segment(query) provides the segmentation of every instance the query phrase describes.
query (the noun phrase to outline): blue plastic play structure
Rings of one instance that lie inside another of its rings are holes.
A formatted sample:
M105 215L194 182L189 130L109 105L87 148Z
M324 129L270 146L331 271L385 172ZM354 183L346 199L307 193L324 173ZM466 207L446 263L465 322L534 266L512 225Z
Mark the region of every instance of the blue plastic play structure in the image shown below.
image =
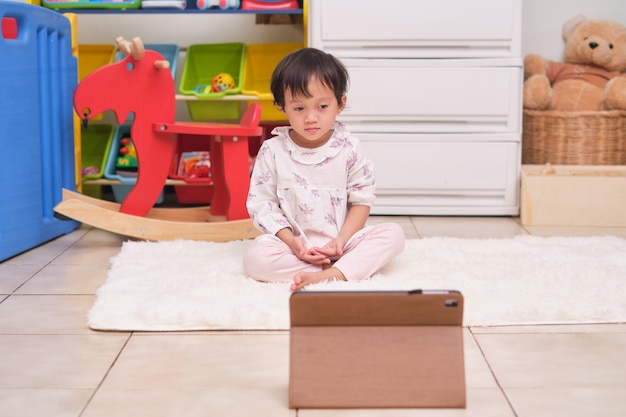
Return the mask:
M76 190L75 170L72 96L77 84L77 62L72 53L71 25L69 20L61 14L41 7L16 2L0 1L0 63L0 181L0 262L75 229L80 224L74 221L62 221L54 217L54 206L62 200L62 188Z

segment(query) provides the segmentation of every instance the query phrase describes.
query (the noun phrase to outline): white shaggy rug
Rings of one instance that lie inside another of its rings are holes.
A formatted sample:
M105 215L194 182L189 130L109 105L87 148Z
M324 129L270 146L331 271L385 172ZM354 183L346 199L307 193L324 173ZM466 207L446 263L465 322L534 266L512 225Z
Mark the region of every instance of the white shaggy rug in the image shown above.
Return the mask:
M364 290L453 289L461 291L465 298L464 326L626 322L626 239L611 237L567 238L545 238L530 236L521 236L513 239L491 239L483 240L448 238L408 239L405 252L369 280L354 283L342 282L322 283L309 288L313 290ZM242 266L242 254L249 241L221 243L178 240L169 242L125 242L119 255L113 257L106 282L97 292L95 302L88 316L89 328L100 330L170 331L214 329L289 329L289 284L261 283L245 277Z

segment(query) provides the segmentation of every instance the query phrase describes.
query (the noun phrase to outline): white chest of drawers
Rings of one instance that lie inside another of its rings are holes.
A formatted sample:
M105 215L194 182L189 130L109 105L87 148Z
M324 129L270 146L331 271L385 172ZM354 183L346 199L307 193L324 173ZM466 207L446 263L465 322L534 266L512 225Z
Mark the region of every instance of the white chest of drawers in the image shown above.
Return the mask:
M519 182L521 166L522 63L521 46L521 0L395 0L384 2L377 0L309 0L308 45L330 52L342 60L350 72L351 80L347 107L340 118L363 143L376 168L378 199L372 214L427 215L517 215L519 211Z

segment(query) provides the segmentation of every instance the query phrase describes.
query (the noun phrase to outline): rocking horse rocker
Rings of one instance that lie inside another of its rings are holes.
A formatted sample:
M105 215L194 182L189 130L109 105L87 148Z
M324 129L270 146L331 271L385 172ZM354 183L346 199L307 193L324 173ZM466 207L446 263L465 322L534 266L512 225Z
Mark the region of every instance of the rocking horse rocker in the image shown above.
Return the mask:
M225 241L252 238L259 234L248 216L245 204L250 180L247 137L261 136L262 130L260 126L261 106L255 103L250 104L238 124L190 122L175 122L175 88L168 62L157 52L144 49L141 39L136 38L131 42L118 37L118 48L127 55L123 60L100 68L84 78L75 91L74 108L83 118L83 124L87 125L89 118L110 109L114 111L118 122L123 123L130 113L134 113L131 132L138 159L138 177L134 187L121 204L101 200L64 189L62 201L53 209L58 214L107 231L146 240L165 240L182 239L216 241ZM210 206L187 208L153 208L165 184L176 149L177 134L200 135L206 137L210 144L214 193Z

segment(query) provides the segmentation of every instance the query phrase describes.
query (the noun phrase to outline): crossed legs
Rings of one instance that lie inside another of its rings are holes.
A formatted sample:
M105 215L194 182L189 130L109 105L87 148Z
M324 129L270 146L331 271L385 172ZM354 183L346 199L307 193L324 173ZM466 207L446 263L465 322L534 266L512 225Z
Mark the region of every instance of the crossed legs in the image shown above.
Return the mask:
M405 244L405 236L400 226L395 223L383 223L372 226L368 226L353 236L345 247L343 256L332 264L324 266L310 264L299 259L288 246L275 236L263 235L257 239L244 255L244 268L247 274L255 280L267 282L290 282L292 291L298 290L310 284L337 279L341 280L356 281L368 278L403 251Z

